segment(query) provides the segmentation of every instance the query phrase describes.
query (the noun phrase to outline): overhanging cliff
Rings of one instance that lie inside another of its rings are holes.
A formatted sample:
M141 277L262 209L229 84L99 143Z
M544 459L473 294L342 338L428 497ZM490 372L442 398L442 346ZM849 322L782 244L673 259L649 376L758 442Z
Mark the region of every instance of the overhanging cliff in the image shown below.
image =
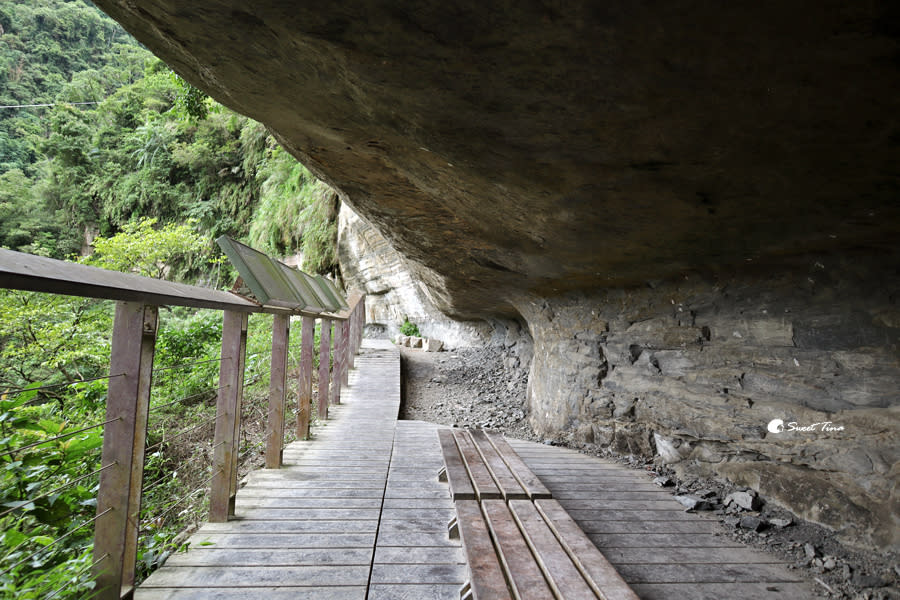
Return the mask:
M492 4L464 1L311 3L149 0L96 0L99 5L181 74L216 99L265 123L288 149L331 185L404 256L438 308L458 318L510 317L526 323L535 343L528 406L538 430L570 429L600 444L653 454L686 470L718 473L754 486L808 517L882 546L898 545L897 401L891 385L900 379L896 240L900 237L900 13L895 3L798 2L760 3L529 2ZM844 435L779 438L764 427L773 418L846 422Z

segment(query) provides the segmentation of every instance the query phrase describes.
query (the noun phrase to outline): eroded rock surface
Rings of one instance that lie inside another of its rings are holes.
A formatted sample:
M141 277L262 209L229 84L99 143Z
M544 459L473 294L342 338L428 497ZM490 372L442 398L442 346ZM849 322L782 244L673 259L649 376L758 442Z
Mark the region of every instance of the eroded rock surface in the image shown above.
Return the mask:
M897 404L897 383L900 379L900 333L897 302L898 273L875 268L857 256L820 255L806 258L781 271L749 270L706 277L695 275L649 287L520 302L534 340L528 402L530 424L541 434L570 431L576 442L594 444L624 454L653 456L682 475L726 477L736 484L749 486L806 519L829 526L848 540L889 547L898 545L898 481L900 477L900 415Z
M696 267L841 245L884 243L900 232L898 145L900 104L898 65L900 18L895 3L743 3L541 2L487 3L468 0L312 3L221 0L98 0L97 4L190 81L226 104L267 124L287 148L334 187L412 263L414 276L428 285L439 307L461 317L511 311L510 298L518 289L545 295L593 287L641 283Z

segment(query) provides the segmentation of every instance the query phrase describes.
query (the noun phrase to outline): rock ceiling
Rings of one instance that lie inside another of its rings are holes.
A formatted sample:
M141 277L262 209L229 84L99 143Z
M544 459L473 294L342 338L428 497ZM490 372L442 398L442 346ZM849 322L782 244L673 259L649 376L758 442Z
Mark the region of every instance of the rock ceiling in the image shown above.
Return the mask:
M187 79L230 107L265 123L291 152L338 190L352 207L385 233L447 310L462 317L508 311L508 300L517 293L551 294L672 277L689 270L773 260L811 250L892 244L900 231L900 43L900 11L890 2L654 3L628 1L592 2L357 1L328 3L208 0L94 0L103 9Z

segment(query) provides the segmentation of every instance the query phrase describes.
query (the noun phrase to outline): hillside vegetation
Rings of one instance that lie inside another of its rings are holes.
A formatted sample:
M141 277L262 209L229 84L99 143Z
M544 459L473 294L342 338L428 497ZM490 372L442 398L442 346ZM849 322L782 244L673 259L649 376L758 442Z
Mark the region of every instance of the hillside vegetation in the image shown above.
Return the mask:
M0 246L59 258L88 251L86 244L97 234L110 235L141 216L157 218L160 224L194 219L197 231L209 240L226 233L281 256L303 250L308 271L327 272L336 270L334 248L337 195L281 149L261 124L223 108L186 83L87 1L38 0L6 3L0 9L0 106L0 176Z
M334 274L338 195L280 148L262 124L223 108L181 79L90 3L82 0L13 0L0 6L0 247L150 276L220 287L230 286L234 278L212 240L225 233L275 255L303 254L304 270ZM4 598L87 598L91 596L92 542L106 396L113 303L0 289L0 558L0 595ZM222 320L219 311L161 310L151 398L138 569L140 579L179 545L179 534L205 516L217 388ZM260 460L270 346L271 316L251 316L240 461L247 468ZM293 335L290 348L295 362L299 355L299 335Z

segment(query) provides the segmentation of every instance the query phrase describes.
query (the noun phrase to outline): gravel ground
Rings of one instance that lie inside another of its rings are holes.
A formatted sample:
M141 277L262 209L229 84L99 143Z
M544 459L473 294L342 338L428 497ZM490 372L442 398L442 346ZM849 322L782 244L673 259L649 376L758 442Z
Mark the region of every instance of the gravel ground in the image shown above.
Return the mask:
M401 418L428 421L452 426L496 429L511 437L573 448L588 454L610 458L649 473L659 485L669 488L680 502L694 510L709 510L719 515L722 528L735 539L773 554L793 569L801 570L824 598L852 600L900 600L900 557L890 553L882 555L850 549L839 543L828 529L802 520L784 510L767 504L751 490L730 485L726 482L706 480L680 480L669 470L644 457L616 456L597 446L579 444L568 438L542 439L533 432L527 422L524 405L527 386L527 372L520 368L518 359L499 346L432 353L401 347L404 380Z

